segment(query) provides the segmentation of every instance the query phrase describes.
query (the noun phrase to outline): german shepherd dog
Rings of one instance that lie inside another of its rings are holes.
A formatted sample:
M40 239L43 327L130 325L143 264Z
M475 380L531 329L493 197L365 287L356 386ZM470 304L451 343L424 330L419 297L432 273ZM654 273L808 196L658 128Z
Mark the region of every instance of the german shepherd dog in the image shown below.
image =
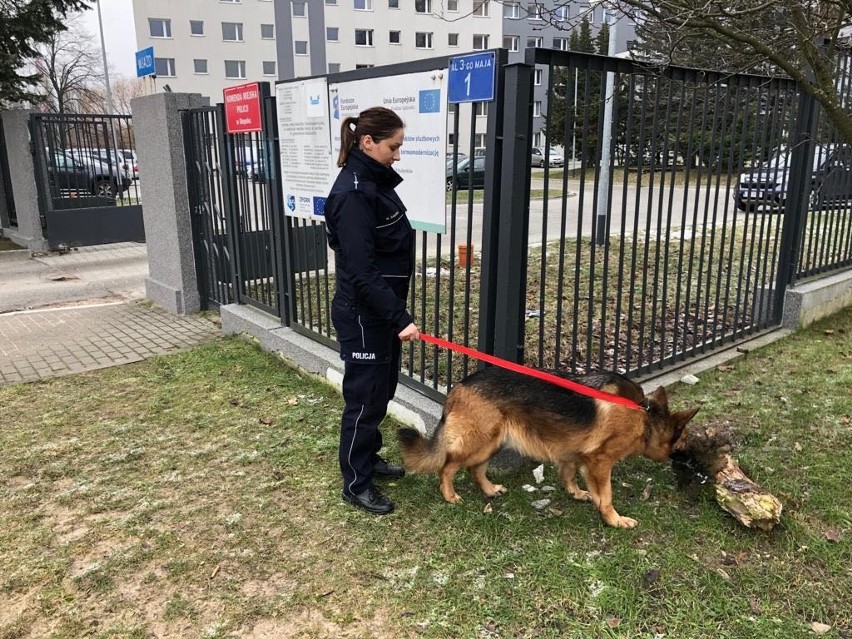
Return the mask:
M633 455L641 455L660 462L667 461L691 419L699 408L670 413L665 388L661 386L647 398L638 384L617 373L574 376L552 371L547 372L638 402L644 410L589 397L551 383L497 367L488 367L471 374L453 387L446 400L441 420L431 438L427 440L416 429L404 428L398 431L405 467L413 472L438 472L441 494L447 502L458 503L463 500L454 490L453 479L459 469L465 467L488 498L507 492L505 487L491 482L485 475L489 460L505 445L530 458L556 463L562 483L574 499L593 502L608 526L632 528L638 524L636 520L618 514L612 504L611 471L616 462ZM580 489L576 480L578 467L582 472L588 491Z

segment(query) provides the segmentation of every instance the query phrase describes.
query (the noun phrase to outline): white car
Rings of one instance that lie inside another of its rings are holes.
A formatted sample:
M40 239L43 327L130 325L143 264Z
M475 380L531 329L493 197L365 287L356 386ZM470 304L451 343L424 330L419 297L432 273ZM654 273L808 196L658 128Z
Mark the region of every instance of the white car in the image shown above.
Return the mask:
M543 167L545 163L545 148L539 147L533 147L531 154L531 165L534 167ZM564 166L564 156L562 152L550 147L548 158L548 165L551 167L560 167Z

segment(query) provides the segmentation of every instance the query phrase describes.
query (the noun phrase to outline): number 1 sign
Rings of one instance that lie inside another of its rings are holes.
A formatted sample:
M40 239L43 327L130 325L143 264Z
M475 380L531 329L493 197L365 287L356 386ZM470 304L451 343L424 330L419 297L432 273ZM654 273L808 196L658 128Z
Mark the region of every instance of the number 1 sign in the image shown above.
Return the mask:
M496 60L494 50L482 53L472 54L451 58L448 71L448 103L454 103L491 101L495 100L495 82Z

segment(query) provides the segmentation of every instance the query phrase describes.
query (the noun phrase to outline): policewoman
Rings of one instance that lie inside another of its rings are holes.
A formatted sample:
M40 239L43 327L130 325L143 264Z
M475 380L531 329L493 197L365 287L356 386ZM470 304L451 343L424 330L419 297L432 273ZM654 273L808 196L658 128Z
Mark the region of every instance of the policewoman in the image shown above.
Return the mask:
M394 189L403 179L391 167L399 158L404 135L404 123L393 110L376 106L344 120L341 127L341 148L337 163L341 170L327 199L324 212L329 246L335 253L336 291L332 305L332 318L344 363L343 395L345 403L342 419L339 452L339 461L343 479L342 499L358 508L379 515L391 513L395 505L373 484L377 476L403 477L404 469L383 459L379 454L382 444L379 426L395 393L400 359L401 341L419 340L419 331L405 305L414 265L414 233L405 213L406 209Z

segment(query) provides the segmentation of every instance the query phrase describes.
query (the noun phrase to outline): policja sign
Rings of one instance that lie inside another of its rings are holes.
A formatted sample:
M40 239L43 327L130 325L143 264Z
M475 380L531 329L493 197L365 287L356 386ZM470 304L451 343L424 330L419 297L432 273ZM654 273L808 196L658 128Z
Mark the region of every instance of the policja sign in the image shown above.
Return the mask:
M269 83L250 83L227 88L223 90L226 115L226 128L228 133L237 133L258 132L263 131L261 99L269 95Z

